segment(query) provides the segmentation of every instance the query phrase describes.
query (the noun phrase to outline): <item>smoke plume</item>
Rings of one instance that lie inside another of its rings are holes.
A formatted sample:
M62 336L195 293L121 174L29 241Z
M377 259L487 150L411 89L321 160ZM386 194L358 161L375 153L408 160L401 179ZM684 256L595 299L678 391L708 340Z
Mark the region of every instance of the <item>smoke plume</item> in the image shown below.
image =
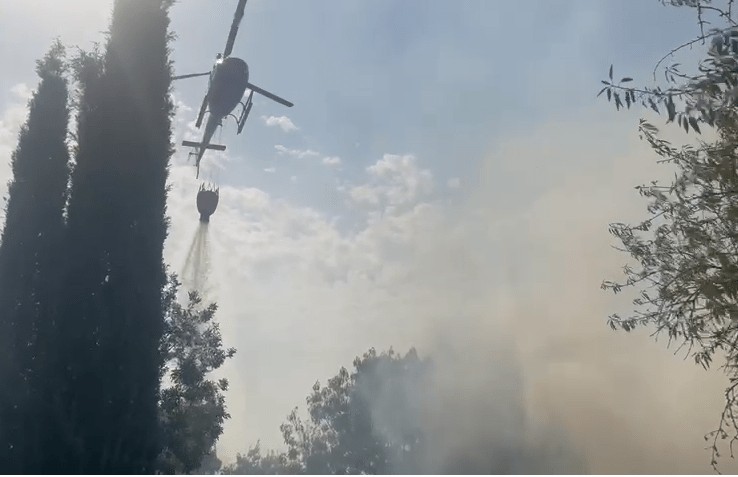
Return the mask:
M351 231L313 209L298 207L258 189L221 188L217 234L212 235L213 285L218 290L219 317L226 342L240 350L222 369L231 382L227 406L232 417L218 446L219 456L228 463L260 438L264 448L281 446L280 424L295 405L300 405L317 378L323 382L368 348L405 350L412 347L435 361L434 392L418 396L434 450L423 466L434 471L469 471L635 473L710 473L703 435L717 426L727 379L715 370L707 372L652 339L647 329L628 334L608 329L606 315L630 310L629 297L607 293L598 288L603 279L617 278L628 257L613 249L608 223L642 219L646 204L632 186L671 174L667 167L657 165L652 153L609 111L540 127L499 141L472 176L464 180L451 200L435 200L427 195L437 179L409 156L384 156L366 170L367 181L341 186L350 204L367 209L366 221ZM183 219L173 222L173 237L186 236L194 218L192 187L176 189L172 207ZM192 169L173 170L173 179L184 184ZM174 242L170 253L183 258L187 244ZM721 464L725 472L738 468L728 456Z

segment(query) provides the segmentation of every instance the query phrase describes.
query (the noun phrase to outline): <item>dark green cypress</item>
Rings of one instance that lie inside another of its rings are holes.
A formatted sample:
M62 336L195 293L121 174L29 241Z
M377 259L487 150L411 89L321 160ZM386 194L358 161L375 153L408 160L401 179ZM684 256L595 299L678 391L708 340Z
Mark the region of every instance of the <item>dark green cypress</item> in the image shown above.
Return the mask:
M0 461L0 472L16 473L33 471L43 451L43 441L50 410L47 405L50 391L48 384L49 363L54 359L52 342L60 272L63 253L59 246L64 230L64 213L69 175L69 154L66 141L68 128L68 83L65 77L65 49L57 40L37 66L40 83L29 104L29 116L20 133L17 149L12 157L12 179L9 186L5 225L0 246L0 353Z
M73 173L68 215L67 253L69 258L65 278L64 315L60 320L59 339L63 347L58 369L60 377L58 400L60 405L55 427L63 445L48 450L47 472L92 473L152 473L161 445L157 414L161 357L158 351L163 329L164 304L161 296L166 280L162 250L168 229L165 212L172 106L169 96L171 78L168 44L168 0L119 0L115 1L111 28L99 78L93 75L79 112L77 163Z

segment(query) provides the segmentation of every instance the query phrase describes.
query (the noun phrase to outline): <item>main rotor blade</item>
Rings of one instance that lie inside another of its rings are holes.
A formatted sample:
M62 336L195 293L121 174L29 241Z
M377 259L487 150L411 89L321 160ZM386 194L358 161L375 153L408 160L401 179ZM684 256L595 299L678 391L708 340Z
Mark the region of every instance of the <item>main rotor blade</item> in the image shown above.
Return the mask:
M244 15L245 7L247 0L239 0L234 16L223 54L223 58L230 56L233 48L240 23Z
M210 75L210 71L205 73L199 73L176 76L172 76L172 80L186 79L190 78L203 76Z
M269 92L250 83L248 83L247 86L251 90L288 107L292 107L294 104Z

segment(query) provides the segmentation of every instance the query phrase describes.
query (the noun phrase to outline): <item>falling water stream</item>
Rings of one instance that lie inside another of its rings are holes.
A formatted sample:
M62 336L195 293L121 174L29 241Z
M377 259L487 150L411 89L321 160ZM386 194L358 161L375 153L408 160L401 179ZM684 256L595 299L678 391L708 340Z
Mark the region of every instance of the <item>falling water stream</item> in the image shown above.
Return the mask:
M203 299L208 295L209 291L208 277L210 272L210 266L208 246L208 223L200 222L199 226L196 230L183 267L182 276L183 285L187 291L197 291Z

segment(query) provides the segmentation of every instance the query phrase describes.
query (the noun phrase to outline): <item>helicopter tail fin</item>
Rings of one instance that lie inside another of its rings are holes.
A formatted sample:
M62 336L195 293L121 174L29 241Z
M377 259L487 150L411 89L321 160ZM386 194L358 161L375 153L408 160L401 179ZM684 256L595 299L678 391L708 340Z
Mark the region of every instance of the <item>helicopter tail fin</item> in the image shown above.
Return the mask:
M202 144L198 142L190 141L186 140L182 142L182 145L188 147L198 148L202 147ZM206 149L210 149L219 151L223 151L226 150L226 146L222 145L213 144L209 144L204 148Z

